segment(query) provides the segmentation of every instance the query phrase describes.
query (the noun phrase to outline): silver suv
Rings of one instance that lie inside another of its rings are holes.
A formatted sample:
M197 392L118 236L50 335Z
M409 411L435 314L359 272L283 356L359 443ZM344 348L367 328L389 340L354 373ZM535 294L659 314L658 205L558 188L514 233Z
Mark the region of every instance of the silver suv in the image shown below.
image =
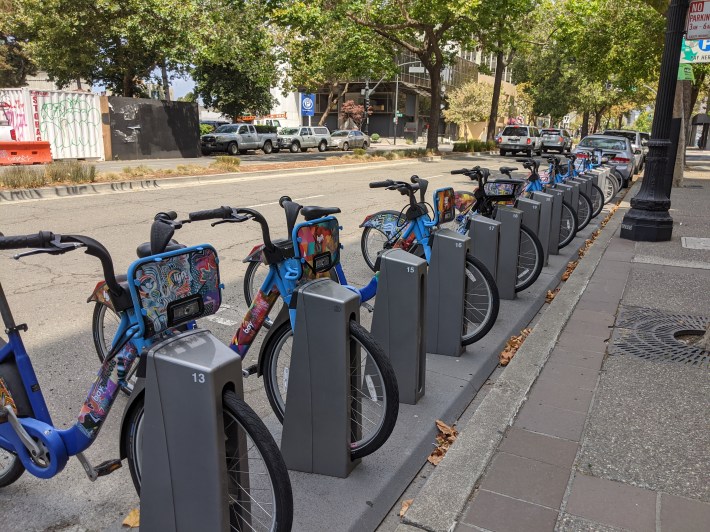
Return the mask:
M569 132L566 129L552 128L541 129L542 141L542 149L546 154L548 150L555 150L561 153L563 153L572 149L572 139Z
M539 156L542 151L542 141L539 128L532 126L514 126L506 126L500 134L496 138L499 150L501 156L505 156L509 151L514 155L518 152L524 152L530 157L534 151Z
M278 144L281 149L289 149L292 153L305 152L310 148L316 148L321 152L326 151L331 141L331 136L327 127L321 126L315 126L313 127L286 127L282 128L278 138Z

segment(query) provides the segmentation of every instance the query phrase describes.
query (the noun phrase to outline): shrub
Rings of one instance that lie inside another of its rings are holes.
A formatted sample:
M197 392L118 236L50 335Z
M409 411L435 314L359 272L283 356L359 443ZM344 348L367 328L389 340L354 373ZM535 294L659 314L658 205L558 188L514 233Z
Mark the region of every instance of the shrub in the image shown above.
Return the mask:
M461 142L455 142L453 145L453 152L466 152L470 151L469 148L468 143L464 141L459 141Z
M407 145L411 145L415 143L414 142L411 138L407 138L406 140L405 138L405 142Z
M210 133L215 129L212 125L206 124L200 124L200 135L204 135Z
M44 169L30 166L12 166L0 172L0 176L2 180L3 185L10 188L33 188L45 185L47 181L45 176Z
M387 152L383 150L377 150L371 155L374 157L386 157L386 154Z
M380 138L380 135L376 133L375 133L370 136L372 142L374 143L379 142Z
M96 179L96 167L92 165L86 165L76 161L63 161L49 164L45 168L45 173L47 181L56 183L61 182L81 183L94 182Z
M146 175L150 175L155 174L155 171L148 167L144 165L140 165L135 167L123 167L122 173L130 177L142 177Z
M366 150L359 148L357 148L353 150L353 155L357 157L361 157L365 155L366 154Z
M277 133L277 127L272 125L255 125L255 128L258 134L259 133L266 134Z
M217 156L215 161L209 167L227 171L237 172L240 165L240 158L236 157L226 156Z

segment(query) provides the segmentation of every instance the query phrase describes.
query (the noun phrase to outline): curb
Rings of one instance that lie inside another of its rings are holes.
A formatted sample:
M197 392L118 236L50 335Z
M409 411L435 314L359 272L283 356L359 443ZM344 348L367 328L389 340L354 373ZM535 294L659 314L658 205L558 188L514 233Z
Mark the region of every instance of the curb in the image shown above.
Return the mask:
M617 211L599 237L575 270L543 315L508 366L478 407L466 425L460 429L460 435L418 493L403 519L403 523L397 527L396 532L412 532L412 527L433 532L448 532L452 530L510 424L527 397L529 391L553 349L561 332L585 289L603 254L621 223L622 215Z
M374 165L393 166L409 164L418 160L413 158L394 161L376 161L365 163L316 166L285 169L261 170L192 176L156 178L99 183L92 183L73 185L65 185L27 189L0 190L0 204L10 202L57 199L57 198L99 194L120 193L187 186L194 186L223 181L238 181L255 176L277 174L281 175L285 173L312 170L325 172L342 171L367 167Z

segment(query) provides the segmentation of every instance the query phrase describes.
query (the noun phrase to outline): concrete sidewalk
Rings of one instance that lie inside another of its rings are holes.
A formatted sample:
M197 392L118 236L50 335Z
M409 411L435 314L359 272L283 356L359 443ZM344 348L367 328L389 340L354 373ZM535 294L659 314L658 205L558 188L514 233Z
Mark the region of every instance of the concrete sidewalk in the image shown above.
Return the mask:
M430 530L485 531L589 530L686 531L710 530L710 354L683 342L683 332L701 330L710 320L710 238L710 209L710 176L705 172L687 172L683 188L672 189L672 214L675 223L672 242L636 243L618 238L619 223L629 204L624 202L507 368L502 373L445 458L417 494L398 531ZM502 418L507 404L512 413L508 424ZM540 374L525 385L524 375ZM637 193L637 184L625 200Z

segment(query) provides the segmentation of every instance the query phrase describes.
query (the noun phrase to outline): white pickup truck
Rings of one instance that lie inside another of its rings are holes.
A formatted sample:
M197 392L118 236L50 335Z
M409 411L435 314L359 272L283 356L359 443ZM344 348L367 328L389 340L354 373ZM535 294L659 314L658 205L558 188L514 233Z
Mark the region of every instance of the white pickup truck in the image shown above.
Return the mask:
M241 123L221 125L213 132L201 136L201 151L203 155L208 155L214 152L226 152L231 155L243 154L250 150L260 149L266 154L279 151L275 129L268 126L257 126ZM265 130L270 132L261 132Z

